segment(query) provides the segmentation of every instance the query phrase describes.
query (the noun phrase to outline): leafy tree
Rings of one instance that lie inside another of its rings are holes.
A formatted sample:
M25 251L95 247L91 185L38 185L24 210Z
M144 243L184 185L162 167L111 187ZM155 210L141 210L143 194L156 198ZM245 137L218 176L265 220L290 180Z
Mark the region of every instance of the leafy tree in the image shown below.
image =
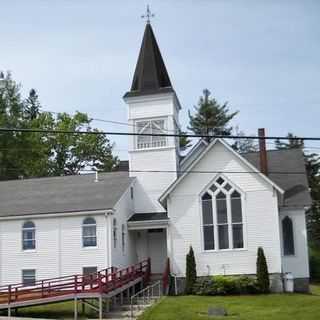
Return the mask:
M65 113L58 114L55 126L55 130L62 131L77 131L84 130L92 134L57 134L52 138L53 146L53 150L55 155L52 167L53 173L55 175L72 174L70 175L78 174L82 169L110 171L117 165L118 159L113 157L112 152L112 148L113 146L105 135L99 133L98 129L92 129L90 126L91 121L87 115L88 114L77 112L73 117Z
M229 113L229 109L226 102L221 106L214 98L210 98L210 92L207 88L203 92L203 96L199 98L198 106L194 107L195 111L195 115L191 114L189 109L189 114L190 126L187 128L196 134L213 136L211 135L230 135L232 131L232 127L228 125L230 121L238 112ZM206 139L209 141L212 139L208 138Z
M41 106L37 93L35 89L31 89L28 97L25 101L24 106L24 112L26 119L33 120L37 118L40 113Z
M190 246L189 252L186 256L186 284L185 293L188 294L192 294L193 292L193 288L196 282L197 276L196 267L196 263L194 253L192 246Z
M262 293L268 293L270 290L270 284L268 268L263 248L259 247L257 253L257 283Z
M33 177L68 174L78 174L81 169L90 169L108 171L112 170L119 160L112 155L112 145L106 136L102 134L96 129L90 127L91 121L86 114L78 112L73 116L62 113L55 117L46 112L41 112L41 105L36 91L32 88L27 99L23 100L20 91L21 86L13 80L10 73L5 74L0 73L0 127L71 131L84 130L96 134L46 134L34 132L15 132L0 132L0 179L15 179L20 176L27 177Z

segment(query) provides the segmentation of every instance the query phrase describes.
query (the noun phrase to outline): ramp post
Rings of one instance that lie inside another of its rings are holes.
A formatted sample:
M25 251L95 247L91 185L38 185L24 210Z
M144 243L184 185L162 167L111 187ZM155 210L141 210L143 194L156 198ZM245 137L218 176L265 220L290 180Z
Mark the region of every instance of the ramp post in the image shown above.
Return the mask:
M99 319L101 320L103 317L103 306L102 299L102 295L100 295L99 298Z
M77 298L75 295L74 302L74 320L77 320L78 316L78 303Z

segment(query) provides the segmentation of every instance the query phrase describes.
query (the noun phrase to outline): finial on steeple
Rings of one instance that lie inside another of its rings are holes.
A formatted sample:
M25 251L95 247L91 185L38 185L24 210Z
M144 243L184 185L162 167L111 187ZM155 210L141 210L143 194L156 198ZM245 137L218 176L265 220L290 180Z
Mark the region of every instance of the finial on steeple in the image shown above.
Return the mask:
M147 9L145 14L140 16L142 17L140 18L146 19L147 24L150 24L150 18L154 17L155 15L152 13L151 12L149 6L150 5L147 5Z

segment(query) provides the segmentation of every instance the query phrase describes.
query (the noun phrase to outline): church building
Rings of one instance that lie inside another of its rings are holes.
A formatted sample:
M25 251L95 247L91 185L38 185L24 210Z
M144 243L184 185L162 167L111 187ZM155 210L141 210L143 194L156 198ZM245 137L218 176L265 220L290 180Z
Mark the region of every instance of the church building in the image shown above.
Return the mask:
M295 291L309 291L309 274L307 236L305 214L311 203L303 155L300 149L266 151L263 142L259 152L239 154L224 139L214 139L210 142L200 139L183 158L179 149L179 140L176 136L129 135L128 167L121 171L105 173L8 181L0 182L0 285L23 282L27 285L36 280L75 274L90 273L113 266L121 269L150 257L152 274L156 277L164 273L168 257L171 272L176 277L179 291L183 290L186 266L186 255L192 245L195 255L198 276L217 275L254 275L256 271L257 248L262 247L265 253L271 280L271 290L279 292L283 290L283 277L285 273L292 273ZM128 121L131 133L148 134L179 133L179 115L183 110L171 81L150 23L147 22L131 87L123 97L128 107ZM283 174L287 172L298 174Z

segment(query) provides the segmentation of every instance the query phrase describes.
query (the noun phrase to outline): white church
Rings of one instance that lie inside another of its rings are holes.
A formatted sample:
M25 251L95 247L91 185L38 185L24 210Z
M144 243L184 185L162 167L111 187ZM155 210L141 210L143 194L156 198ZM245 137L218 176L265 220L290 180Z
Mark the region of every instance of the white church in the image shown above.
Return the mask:
M128 169L117 172L81 175L20 180L0 182L0 285L19 283L31 284L36 280L75 274L85 274L113 266L120 268L136 263L150 257L152 275L162 275L169 257L171 273L178 279L179 291L183 289L185 270L185 257L191 245L194 249L198 275L255 275L257 248L262 247L265 253L271 278L271 290L283 291L283 274L290 273L294 276L294 287L296 291L309 291L309 270L305 214L311 203L307 179L302 151L294 150L266 151L262 141L260 152L240 154L233 150L225 140L217 139L209 143L200 139L183 158L180 153L178 138L165 136L131 136L129 138L129 154ZM133 133L158 133L179 132L179 113L183 110L172 85L150 23L147 22L131 88L123 97L128 107L128 122ZM298 174L283 174L289 172Z

